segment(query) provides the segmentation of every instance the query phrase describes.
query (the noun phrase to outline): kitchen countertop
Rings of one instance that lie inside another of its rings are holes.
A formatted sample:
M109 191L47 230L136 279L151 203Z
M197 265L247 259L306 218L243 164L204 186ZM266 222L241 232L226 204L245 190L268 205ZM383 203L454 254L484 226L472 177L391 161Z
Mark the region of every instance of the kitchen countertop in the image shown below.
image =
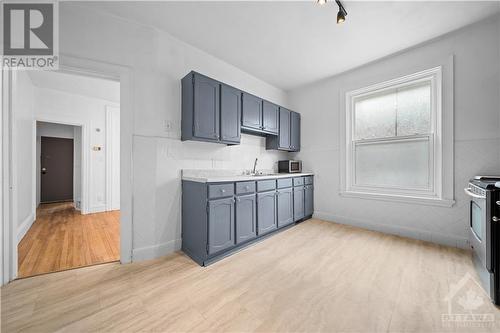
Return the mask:
M230 182L250 181L254 181L272 179L288 178L293 177L307 176L311 176L314 174L309 172L295 173L283 173L260 175L256 176L248 175L242 175L240 170L240 174L236 174L233 172L228 172L228 174L224 174L220 171L209 170L211 171L191 170L182 170L182 180L205 183Z

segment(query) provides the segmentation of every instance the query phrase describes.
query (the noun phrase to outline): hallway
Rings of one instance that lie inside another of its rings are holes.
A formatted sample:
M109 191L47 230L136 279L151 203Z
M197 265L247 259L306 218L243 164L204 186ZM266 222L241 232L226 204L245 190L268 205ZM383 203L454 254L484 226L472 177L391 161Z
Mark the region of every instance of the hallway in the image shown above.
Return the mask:
M20 278L86 266L116 261L120 258L119 247L119 211L81 215L79 211L75 210L71 202L41 205L37 210L37 219L19 244L18 251L18 277Z

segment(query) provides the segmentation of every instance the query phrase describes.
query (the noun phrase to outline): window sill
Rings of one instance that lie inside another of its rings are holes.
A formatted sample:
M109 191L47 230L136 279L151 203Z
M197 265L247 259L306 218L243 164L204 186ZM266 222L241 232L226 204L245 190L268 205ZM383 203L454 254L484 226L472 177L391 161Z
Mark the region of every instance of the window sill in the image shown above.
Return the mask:
M412 204L427 205L434 206L447 207L451 207L455 204L455 200L436 198L422 197L401 195L387 194L380 194L361 192L350 191L346 191L339 194L343 197L351 198L368 199L384 201L397 202Z

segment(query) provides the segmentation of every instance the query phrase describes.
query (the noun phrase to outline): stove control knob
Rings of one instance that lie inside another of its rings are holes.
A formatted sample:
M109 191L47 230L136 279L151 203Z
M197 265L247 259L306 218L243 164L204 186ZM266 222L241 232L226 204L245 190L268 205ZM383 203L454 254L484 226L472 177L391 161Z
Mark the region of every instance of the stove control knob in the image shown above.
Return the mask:
M495 216L493 216L492 219L494 222L499 222L500 220L500 218L499 218Z

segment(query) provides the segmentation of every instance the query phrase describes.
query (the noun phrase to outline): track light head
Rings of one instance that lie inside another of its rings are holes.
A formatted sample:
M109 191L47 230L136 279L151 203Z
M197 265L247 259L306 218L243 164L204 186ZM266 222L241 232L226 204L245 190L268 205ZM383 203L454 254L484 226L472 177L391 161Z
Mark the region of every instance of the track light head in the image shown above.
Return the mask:
M347 13L341 2L338 0L336 0L337 5L339 6L339 10L337 16L337 24L340 24L344 22L346 18L344 17L347 16Z
M327 2L327 0L317 0L317 2L316 0L317 4L321 5L325 5Z

